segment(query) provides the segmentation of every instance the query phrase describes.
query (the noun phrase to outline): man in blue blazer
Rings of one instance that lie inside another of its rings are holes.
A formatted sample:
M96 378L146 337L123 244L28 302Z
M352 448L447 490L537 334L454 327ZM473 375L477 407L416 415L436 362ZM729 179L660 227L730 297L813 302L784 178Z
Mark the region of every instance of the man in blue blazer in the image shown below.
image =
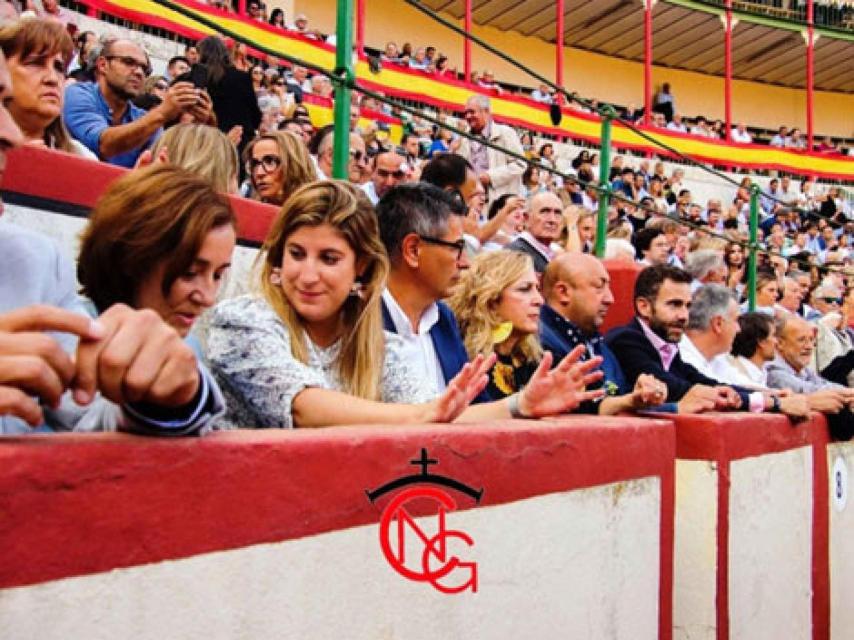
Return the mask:
M703 395L713 400L717 410L749 410L748 391L739 388L721 384L701 373L680 358L678 344L687 326L692 295L690 288L692 277L684 270L667 265L657 265L646 268L639 274L635 284L634 297L636 317L626 325L612 330L605 338L606 343L615 354L630 385L642 374L650 374L667 383L667 402L678 402L690 392Z

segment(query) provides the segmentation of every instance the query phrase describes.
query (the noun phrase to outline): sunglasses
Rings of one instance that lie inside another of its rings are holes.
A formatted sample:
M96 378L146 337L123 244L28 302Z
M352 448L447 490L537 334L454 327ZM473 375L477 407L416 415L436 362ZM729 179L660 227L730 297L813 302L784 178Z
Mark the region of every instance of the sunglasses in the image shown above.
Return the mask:
M839 297L840 298L834 297L822 297L821 300L827 304L831 304L842 305L843 303L843 298Z
M363 160L365 161L369 160L367 154L360 150L350 150L350 155L357 163L361 163Z
M406 175L404 171L400 170L393 171L377 168L376 172L379 177L385 179L392 177L399 180L403 179Z
M246 169L249 174L253 173L259 166L263 167L264 171L268 173L273 172L281 166L282 162L280 157L273 155L266 155L259 159L255 158L250 158L246 163Z
M158 83L154 85L157 90L159 90L164 91L168 89L168 86L164 83Z
M426 243L446 247L455 250L457 254L456 258L457 262L460 259L465 248L465 240L462 238L454 242L452 242L429 236L419 235L419 238Z

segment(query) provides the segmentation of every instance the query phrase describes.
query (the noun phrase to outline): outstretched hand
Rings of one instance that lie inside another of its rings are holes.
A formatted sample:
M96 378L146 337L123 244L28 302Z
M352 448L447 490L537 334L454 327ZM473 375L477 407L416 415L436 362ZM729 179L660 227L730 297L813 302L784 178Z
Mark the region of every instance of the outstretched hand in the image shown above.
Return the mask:
M463 368L449 383L444 393L435 400L427 404L424 422L450 422L456 419L482 391L488 383L488 373L496 361L496 357L494 353L486 357L479 355L472 361L466 364Z
M598 368L603 359L599 355L583 362L578 362L585 351L584 345L577 345L555 368L551 369L553 357L549 351L545 353L537 369L526 386L519 394L519 411L526 417L536 418L570 412L578 407L583 402L603 397L605 389L586 391L586 387L602 378L603 372Z

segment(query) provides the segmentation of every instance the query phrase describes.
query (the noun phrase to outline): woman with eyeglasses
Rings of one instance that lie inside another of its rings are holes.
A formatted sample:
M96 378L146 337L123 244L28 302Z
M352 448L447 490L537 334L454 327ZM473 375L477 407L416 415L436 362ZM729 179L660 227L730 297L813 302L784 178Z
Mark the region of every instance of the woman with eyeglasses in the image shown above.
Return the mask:
M305 144L295 134L285 131L273 131L255 138L244 151L245 170L251 184L253 197L269 204L280 205L300 187L317 179L317 175Z
M259 256L260 295L232 298L216 305L208 337L208 358L227 398L228 411L223 428L288 428L354 424L446 422L454 420L481 391L492 359L479 358L464 367L439 398L433 398L408 364L402 339L382 330L381 297L389 267L374 208L361 191L342 181L322 181L303 186L288 199L271 227Z
M59 22L31 18L13 23L0 29L0 47L5 55L11 79L11 102L8 109L23 135L26 144L55 149L97 160L96 156L82 144L71 137L63 123L61 115L64 98L65 70L73 54L74 48L70 35Z
M134 104L139 107L148 110L160 104L164 98L168 89L168 83L164 77L159 75L151 75L144 81L142 93L133 100Z

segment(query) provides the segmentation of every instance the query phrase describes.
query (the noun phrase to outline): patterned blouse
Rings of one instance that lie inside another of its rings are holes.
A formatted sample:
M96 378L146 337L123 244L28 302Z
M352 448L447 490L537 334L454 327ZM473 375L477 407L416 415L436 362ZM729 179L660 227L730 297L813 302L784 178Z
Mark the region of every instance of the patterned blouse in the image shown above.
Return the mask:
M292 353L288 329L265 300L257 296L245 295L223 301L214 308L208 335L208 358L213 373L225 396L227 408L226 416L215 426L219 429L248 428L293 428L292 403L298 393L309 387L337 390L343 389L334 366L340 346L338 342L324 349L308 340L308 363L304 364L295 359ZM381 399L386 402L405 403L422 403L433 399L403 357L404 350L401 338L386 331L385 357L381 382Z

